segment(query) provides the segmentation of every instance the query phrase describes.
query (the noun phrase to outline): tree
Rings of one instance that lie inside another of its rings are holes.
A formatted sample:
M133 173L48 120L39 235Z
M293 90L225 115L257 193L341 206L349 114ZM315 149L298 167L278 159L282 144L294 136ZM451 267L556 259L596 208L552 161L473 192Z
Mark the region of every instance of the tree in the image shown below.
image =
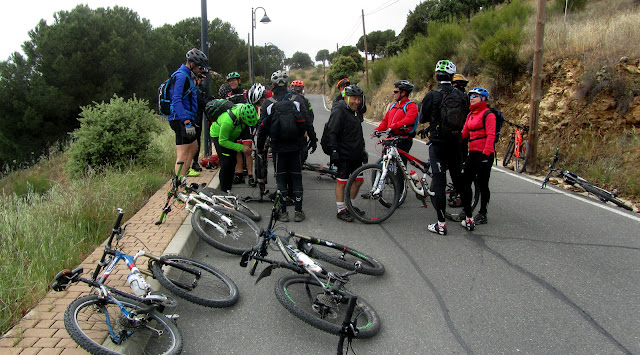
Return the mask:
M326 61L329 60L330 56L329 52L327 49L323 49L319 51L318 51L315 57L316 62L317 61L321 61L323 64L323 66L326 65Z
M327 74L327 78L328 82L335 82L342 78L353 76L353 74L360 70L358 64L352 56L339 56L334 62L329 70Z
M288 62L288 63L292 69L306 69L314 66L314 64L309 55L305 53L299 52L295 52Z
M342 46L344 47L340 47L337 54L339 55L337 56L348 56L353 53L357 53L359 52L357 47L353 46Z
M387 45L392 42L396 40L395 31L390 29L385 31L374 31L370 33L366 36L367 42L367 53L371 55L371 60L375 62L375 57L376 55L380 57L387 55ZM361 36L356 46L359 51L364 52L364 36Z

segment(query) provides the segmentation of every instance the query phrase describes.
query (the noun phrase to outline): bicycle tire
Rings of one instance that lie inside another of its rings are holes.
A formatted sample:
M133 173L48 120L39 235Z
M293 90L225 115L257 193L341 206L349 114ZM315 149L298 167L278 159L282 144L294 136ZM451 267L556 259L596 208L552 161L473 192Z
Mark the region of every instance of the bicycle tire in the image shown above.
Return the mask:
M65 328L73 340L82 348L92 354L179 354L183 347L183 339L178 329L173 322L157 311L145 312L147 318L143 325L151 325L147 327L140 324L132 325L120 308L113 299L103 299L94 294L80 297L73 301L66 310L64 316ZM105 314L109 314L111 325L114 332L120 335L124 333L133 332L119 345L110 339L107 321ZM115 297L128 311L135 311L147 307L125 298ZM152 328L163 332L160 337L156 331L149 331Z
M511 161L515 149L515 145L514 140L511 140L508 144L507 149L506 147L505 155L503 159L503 164L502 162L503 167L507 167Z
M528 160L529 142L527 141L523 141L520 146L520 157L516 157L515 162L515 168L516 172L521 173L525 170Z
M387 174L379 192L374 196L375 185L382 173L382 167L376 164L366 164L355 170L350 176L346 184L344 198L346 207L353 217L363 223L368 224L376 224L381 223L391 216L398 206L398 194L397 181L389 171ZM356 179L359 175L363 175L363 182L356 197L359 209L363 214L358 213L354 208L354 202L351 198L349 192Z
M343 302L337 304L334 299L323 290L319 282L310 276L298 275L290 275L280 278L277 282L275 288L275 294L280 303L291 313L312 326L332 334L340 334L345 311L346 311L348 297L343 297ZM369 338L378 333L381 323L379 316L369 303L358 296L355 310L351 319L358 318L357 333L356 338ZM327 309L328 315L321 312L317 309L317 304L321 302ZM331 290L344 296L346 293L342 289L338 290Z
M232 225L227 224L217 215L201 207L197 207L193 214L191 221L192 226L200 238L212 246L220 250L233 254L241 255L245 250L249 249L258 244L259 240L259 228L255 222L243 214L231 209L219 206L208 206L232 221Z
M238 199L237 201L237 207L233 208L234 209L252 219L252 220L257 222L261 220L261 214L257 211ZM208 187L203 189L202 188L202 192L209 197L216 196L222 196L226 195L222 191ZM225 207L230 207L233 203L229 201L228 205L221 205Z
M628 206L623 202L615 197L609 192L602 189L598 187L586 184L583 184L582 187L588 192L594 195L604 202L612 202L618 206L630 211L634 211L632 207Z
M196 304L208 307L219 308L232 306L239 300L239 292L235 283L226 275L214 267L190 258L178 255L163 255L160 261L151 261L153 274L160 284L168 290L178 296ZM197 276L187 271L183 271L171 265L179 264L190 268L201 273Z
M397 174L393 174L396 178L397 184L398 189L399 187L398 196L399 196L398 203L398 207L402 205L405 201L407 196L408 188L408 187L401 172L398 171ZM380 201L387 207L390 207L391 204L383 200L384 201ZM382 161L381 157L376 163L376 164L381 165Z
M303 241L302 250L311 257L318 259L347 270L355 270L354 262L359 261L362 266L358 272L365 275L379 276L383 274L385 270L384 266L377 260L361 252L350 247L329 241L323 240L319 240L316 242L311 243Z

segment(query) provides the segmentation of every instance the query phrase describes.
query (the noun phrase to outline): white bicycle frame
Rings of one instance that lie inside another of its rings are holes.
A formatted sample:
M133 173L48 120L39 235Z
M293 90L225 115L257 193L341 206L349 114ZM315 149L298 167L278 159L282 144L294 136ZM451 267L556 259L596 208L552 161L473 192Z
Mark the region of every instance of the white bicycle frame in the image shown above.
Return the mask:
M425 189L426 183L425 172L423 172L423 176L420 181L422 182L418 187L413 179L408 175L405 164L404 164L396 146L390 146L386 148L386 152L382 157L382 174L378 177L376 177L374 195L379 194L380 193L387 174L390 170L390 165L392 161L395 161L397 170L399 168L402 173L404 179L415 193L423 199L426 195L433 196L436 194L429 189ZM422 169L418 168L421 172Z

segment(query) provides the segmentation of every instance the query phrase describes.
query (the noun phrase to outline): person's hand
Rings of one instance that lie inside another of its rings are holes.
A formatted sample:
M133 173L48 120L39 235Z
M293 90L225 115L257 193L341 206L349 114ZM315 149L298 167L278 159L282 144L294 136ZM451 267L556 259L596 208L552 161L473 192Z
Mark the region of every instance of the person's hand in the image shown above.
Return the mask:
M330 164L336 164L339 160L339 155L337 151L335 150L333 150L330 155Z
M482 163L486 163L489 162L490 154L487 154L483 152L482 154L481 161Z
M317 147L317 140L309 140L308 144L309 154L313 154L316 151Z
M373 130L371 134L372 139L374 136L379 138L380 137L382 133L381 132L377 130Z
M242 152L245 154L250 154L252 149L251 148L249 145L243 145Z
M188 124L185 124L185 131L187 135L189 138L193 138L196 134L196 127L190 123L186 123Z
M392 129L391 128L387 128L385 131L386 136L390 136L392 132Z
M428 127L427 127L423 129L418 132L421 138L423 139L427 138L428 134Z

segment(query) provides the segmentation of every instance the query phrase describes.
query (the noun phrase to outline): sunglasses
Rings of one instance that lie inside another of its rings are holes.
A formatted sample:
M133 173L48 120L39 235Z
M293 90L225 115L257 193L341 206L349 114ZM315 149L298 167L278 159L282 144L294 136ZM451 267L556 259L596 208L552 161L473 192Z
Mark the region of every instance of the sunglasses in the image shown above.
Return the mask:
M393 94L394 92L395 94L400 93L400 90L393 90Z
M470 94L469 96L470 98L474 98L478 97L478 98L482 96L475 94Z

